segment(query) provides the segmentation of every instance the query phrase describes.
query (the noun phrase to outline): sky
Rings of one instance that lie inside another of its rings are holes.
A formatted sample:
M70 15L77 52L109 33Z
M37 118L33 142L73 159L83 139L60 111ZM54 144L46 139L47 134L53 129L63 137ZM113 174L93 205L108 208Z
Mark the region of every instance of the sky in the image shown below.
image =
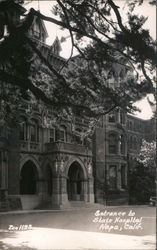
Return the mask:
M140 15L144 15L144 16L148 17L148 19L144 27L150 31L150 34L155 40L156 36L156 9L155 7L150 5L148 0L144 0L144 1L143 5L136 8L134 11ZM69 37L69 32L66 30L62 30L57 26L49 22L45 22L49 37L47 38L46 43L51 46L56 36L60 39L64 36L65 37ZM52 12L51 11L52 7L52 3L56 1L52 0L48 0L50 1L42 0L38 0L40 1L35 0L25 6L28 8L32 7L37 10L39 10L42 14L50 16L52 16ZM138 112L134 114L137 116L143 119L147 119L151 118L152 114L152 111L150 106L148 103L147 98L145 98L141 101L137 103L137 107L141 109L141 112ZM67 38L66 42L62 43L62 47L61 56L67 58L70 56L71 50L71 45L70 38ZM119 10L123 18L123 22L125 22L126 2L127 0L116 0L116 4L120 7Z

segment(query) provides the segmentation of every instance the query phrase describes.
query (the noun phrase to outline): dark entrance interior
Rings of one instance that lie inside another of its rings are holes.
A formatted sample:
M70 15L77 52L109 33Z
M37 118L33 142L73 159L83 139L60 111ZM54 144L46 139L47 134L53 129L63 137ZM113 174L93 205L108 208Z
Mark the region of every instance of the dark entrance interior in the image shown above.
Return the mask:
M20 194L36 194L37 190L36 179L37 181L37 171L36 167L32 161L27 161L23 166L21 170L20 179Z
M79 200L84 200L84 185L83 187L84 181L84 174L82 169L80 165L76 162L75 162L70 166L68 174L67 187L68 200L74 201Z

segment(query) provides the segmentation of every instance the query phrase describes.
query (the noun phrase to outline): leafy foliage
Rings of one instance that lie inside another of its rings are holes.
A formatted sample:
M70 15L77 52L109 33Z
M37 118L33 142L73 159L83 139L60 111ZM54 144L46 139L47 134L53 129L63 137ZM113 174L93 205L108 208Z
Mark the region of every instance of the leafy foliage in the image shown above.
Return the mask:
M155 193L155 188L156 168L156 142L148 142L144 140L143 140L141 148L139 155L136 160L136 163L135 168L130 169L129 180L129 190L130 198L131 202L140 204L144 204L149 202L149 199L151 195Z
M141 149L138 157L137 160L139 163L143 164L143 166L147 168L152 169L154 168L155 170L156 164L156 143L155 141L149 142L148 142L144 140L143 139Z
M129 189L130 203L137 204L148 204L150 196L154 194L155 188L155 176L154 174L150 172L150 170L144 167L143 164L137 163L137 165L133 172L130 173L129 178L129 184L130 182Z
M121 15L118 7L113 0L93 0L89 1L85 0L77 0L73 1L69 0L57 0L55 5L53 5L53 13L58 17L56 18L45 16L32 8L22 21L11 30L9 36L3 38L0 42L0 81L6 83L6 87L11 83L20 95L16 95L16 103L20 103L22 98L39 103L43 102L46 105L53 107L53 113L58 116L71 117L78 114L89 118L92 123L92 127L100 117L100 116L109 112L114 108L121 107L130 112L134 109L132 105L134 101L138 100L148 93L155 93L154 84L155 80L154 75L156 63L155 41L150 36L148 30L143 30L143 25L147 19L142 16L137 16L132 12L137 4L142 4L143 1L139 0L129 1L130 10L127 16L127 25L123 24ZM65 29L68 29L71 39L72 47L78 50L80 56L72 58L73 48L71 52L71 56L67 62L58 69L53 65L49 61L37 45L35 41L28 36L28 32L32 24L35 17L51 22ZM113 21L113 13L116 17ZM42 62L45 66L40 66ZM23 3L20 0L19 4ZM12 109L12 104L9 108Z

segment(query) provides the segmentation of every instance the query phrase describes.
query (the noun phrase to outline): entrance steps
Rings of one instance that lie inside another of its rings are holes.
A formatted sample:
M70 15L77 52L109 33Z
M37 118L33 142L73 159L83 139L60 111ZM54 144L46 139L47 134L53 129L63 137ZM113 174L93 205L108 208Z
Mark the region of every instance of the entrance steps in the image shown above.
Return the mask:
M0 204L0 212L7 211L9 210L9 205L8 201L1 201Z
M61 210L75 209L79 209L92 208L98 209L106 207L102 204L94 203L93 203L82 201L69 201L68 203L64 204L63 203L60 207Z
M49 197L44 201L43 201L37 206L34 208L38 210L38 209L43 210L53 210L56 209L54 210L58 209L56 210L61 209L58 207L60 206L56 204L52 204L52 202L51 197Z

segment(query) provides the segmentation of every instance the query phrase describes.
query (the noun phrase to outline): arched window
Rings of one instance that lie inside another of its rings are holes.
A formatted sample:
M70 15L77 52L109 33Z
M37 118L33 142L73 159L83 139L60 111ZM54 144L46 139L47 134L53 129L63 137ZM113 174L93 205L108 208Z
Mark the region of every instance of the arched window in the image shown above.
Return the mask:
M109 153L112 154L117 154L117 138L116 134L113 133L109 135Z
M28 129L27 131L28 128L26 118L22 118L22 120L20 124L20 140L25 140L25 142L28 138Z
M60 126L59 130L56 131L56 140L59 141L66 142L66 127L62 125L63 126Z
M30 129L30 141L33 142L38 142L39 140L39 130L38 121L34 119L31 120Z
M116 189L117 187L117 169L116 165L110 165L109 168L109 183L110 189Z
M66 128L63 126L61 126L60 129L60 141L61 141L65 142L66 140Z

